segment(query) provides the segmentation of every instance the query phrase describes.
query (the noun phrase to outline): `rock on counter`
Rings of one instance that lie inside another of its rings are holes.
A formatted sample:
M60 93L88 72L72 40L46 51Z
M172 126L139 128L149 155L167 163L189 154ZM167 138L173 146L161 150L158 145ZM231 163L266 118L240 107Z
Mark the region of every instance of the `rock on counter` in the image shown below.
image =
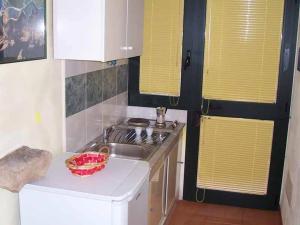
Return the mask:
M20 148L7 155L0 160L0 187L8 190L13 192L17 192L21 190L21 189L25 184L39 179L45 175L47 171L51 161L52 157L51 153L47 151L34 149L24 146Z

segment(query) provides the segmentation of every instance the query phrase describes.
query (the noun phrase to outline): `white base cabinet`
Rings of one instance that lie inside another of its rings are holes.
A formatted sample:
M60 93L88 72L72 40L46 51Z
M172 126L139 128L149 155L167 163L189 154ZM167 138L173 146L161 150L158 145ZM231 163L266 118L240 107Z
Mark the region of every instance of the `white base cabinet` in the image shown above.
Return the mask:
M88 60L95 61L108 61L142 55L143 39L144 2L144 0L91 0L87 1L77 0L54 0L53 7L54 46L54 58L59 59Z
M178 145L178 140L171 148L170 152L165 159L162 159L154 165L150 174L149 193L149 200L148 221L148 225L163 225L176 199L176 185Z
M101 225L147 225L147 204L146 204L148 196L148 181L146 181L134 197L128 201L123 201L119 202L113 201L103 201L95 199L83 198L36 190L26 188L20 192L21 219L22 225Z
M38 181L25 185L19 194L20 206L20 217L22 225L147 225L148 221L148 205L149 167L145 162L112 158L109 160L105 169L89 177L79 177L72 175L65 165L65 160L74 154L69 153L65 153L54 159L46 176Z

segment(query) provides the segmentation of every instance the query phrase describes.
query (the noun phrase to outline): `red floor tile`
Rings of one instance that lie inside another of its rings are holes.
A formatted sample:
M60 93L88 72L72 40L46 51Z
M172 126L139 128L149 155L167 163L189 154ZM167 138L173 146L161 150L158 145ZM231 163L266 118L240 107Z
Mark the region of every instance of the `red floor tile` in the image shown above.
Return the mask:
M269 211L250 209L220 205L208 204L203 204L184 201L178 201L170 214L169 218L167 220L166 225L282 225L281 220L280 211Z

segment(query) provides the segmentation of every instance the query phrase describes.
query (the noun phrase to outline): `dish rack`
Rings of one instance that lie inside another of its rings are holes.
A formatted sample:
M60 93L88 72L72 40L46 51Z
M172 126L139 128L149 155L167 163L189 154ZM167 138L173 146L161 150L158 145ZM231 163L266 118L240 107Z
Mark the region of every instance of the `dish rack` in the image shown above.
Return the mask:
M141 135L137 137L135 130L130 128L126 129L122 128L114 128L112 132L110 134L108 140L110 142L120 143L123 144L144 145L150 144L153 145L159 145L163 143L168 137L171 134L167 132L160 132L154 131L151 136L147 136L146 130L144 128L142 131Z

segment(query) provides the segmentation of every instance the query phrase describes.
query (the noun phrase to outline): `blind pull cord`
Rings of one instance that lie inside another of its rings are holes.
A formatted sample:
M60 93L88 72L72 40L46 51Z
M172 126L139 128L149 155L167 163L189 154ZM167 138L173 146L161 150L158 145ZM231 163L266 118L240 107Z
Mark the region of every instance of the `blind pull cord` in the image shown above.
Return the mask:
M196 199L195 199L197 203L204 203L206 195L206 189L202 189L203 191L202 199L200 200L198 200L198 191L201 190L197 188L196 191Z

